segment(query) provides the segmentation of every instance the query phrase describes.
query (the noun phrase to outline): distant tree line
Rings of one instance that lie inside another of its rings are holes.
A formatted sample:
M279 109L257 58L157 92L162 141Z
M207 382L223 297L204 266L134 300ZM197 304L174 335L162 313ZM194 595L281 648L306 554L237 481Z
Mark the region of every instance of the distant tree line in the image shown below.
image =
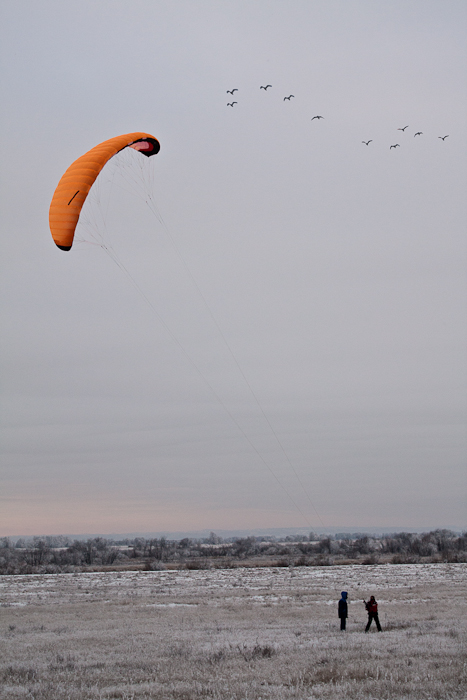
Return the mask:
M214 567L225 568L244 565L263 566L316 566L351 563L374 564L378 563L467 562L467 532L460 534L445 529L419 534L405 532L380 536L340 533L334 536L311 535L281 538L269 537L220 538L213 531L207 539L169 540L163 537L147 539L141 537L117 541L99 537L73 541L63 536L34 537L30 539L21 538L14 543L8 538L0 538L0 574L61 573L90 570L131 570L137 568L152 570L171 568L201 569Z

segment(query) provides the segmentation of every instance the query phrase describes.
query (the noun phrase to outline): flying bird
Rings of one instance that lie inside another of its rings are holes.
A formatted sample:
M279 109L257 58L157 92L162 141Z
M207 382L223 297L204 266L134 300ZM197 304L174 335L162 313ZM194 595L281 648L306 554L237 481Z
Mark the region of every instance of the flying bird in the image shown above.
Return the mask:
M416 132L414 135L414 137L418 135L422 135L424 133L422 132Z
M372 140L368 140L370 141L363 141L361 142L368 146L370 142L371 144Z
M283 100L283 101L287 100L291 101L289 100L295 96L293 95L289 95L288 97L284 97Z
M266 92L268 88L273 86L269 84L265 86L260 86L260 89L264 89Z
M447 135L443 137L437 137L439 138L443 140L443 141L450 135Z
M409 125L406 125L406 126L402 128L398 128L397 130L401 130L401 131L405 132L405 129L408 128Z
M397 148L399 146L400 148L400 144L395 144L390 146L390 151L393 147L394 149Z
M235 101L231 102L233 103L227 103L227 106L231 106L232 107L236 104L238 103Z
M229 90L225 91L229 94L232 94L233 96L234 92L238 91L238 89L231 89L233 90Z
M324 117L320 115L318 115L314 116L311 120L317 119L320 120L318 119L323 119Z

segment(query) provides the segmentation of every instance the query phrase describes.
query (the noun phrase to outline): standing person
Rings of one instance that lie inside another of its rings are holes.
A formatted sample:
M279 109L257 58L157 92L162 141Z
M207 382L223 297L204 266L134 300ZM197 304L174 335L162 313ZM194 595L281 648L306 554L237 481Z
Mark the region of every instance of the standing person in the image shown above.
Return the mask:
M338 616L340 619L340 627L341 631L345 631L346 627L346 620L348 616L347 592L343 591L341 594L341 598L338 603Z
M365 632L368 632L372 622L374 619L379 633L382 629L379 621L378 612L378 605L376 601L374 596L371 596L368 602L364 601L365 607L368 613L368 622L365 629Z

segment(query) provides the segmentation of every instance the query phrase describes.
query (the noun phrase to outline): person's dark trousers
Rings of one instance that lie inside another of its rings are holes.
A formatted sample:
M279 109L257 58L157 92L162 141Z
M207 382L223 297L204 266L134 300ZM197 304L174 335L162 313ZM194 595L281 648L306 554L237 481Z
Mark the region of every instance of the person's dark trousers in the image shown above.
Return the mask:
M381 624L380 626L379 618L377 613L369 613L368 618L368 622L364 632L368 632L371 625L373 618L375 621L376 625L379 632L382 631Z
M341 631L345 631L346 627L346 619L347 618L344 617L340 618L340 627Z

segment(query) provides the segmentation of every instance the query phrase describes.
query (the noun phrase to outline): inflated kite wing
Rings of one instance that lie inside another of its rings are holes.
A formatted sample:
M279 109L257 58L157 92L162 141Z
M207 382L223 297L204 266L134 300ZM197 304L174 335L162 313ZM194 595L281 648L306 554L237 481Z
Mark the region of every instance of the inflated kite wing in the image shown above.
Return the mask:
M135 132L110 139L98 145L76 160L66 171L60 180L52 199L49 212L49 222L53 240L60 249L67 251L71 249L76 226L84 203L89 192L97 177L108 160L125 148L130 147L149 157L158 153L160 149L160 145L157 139L150 134L139 132Z

